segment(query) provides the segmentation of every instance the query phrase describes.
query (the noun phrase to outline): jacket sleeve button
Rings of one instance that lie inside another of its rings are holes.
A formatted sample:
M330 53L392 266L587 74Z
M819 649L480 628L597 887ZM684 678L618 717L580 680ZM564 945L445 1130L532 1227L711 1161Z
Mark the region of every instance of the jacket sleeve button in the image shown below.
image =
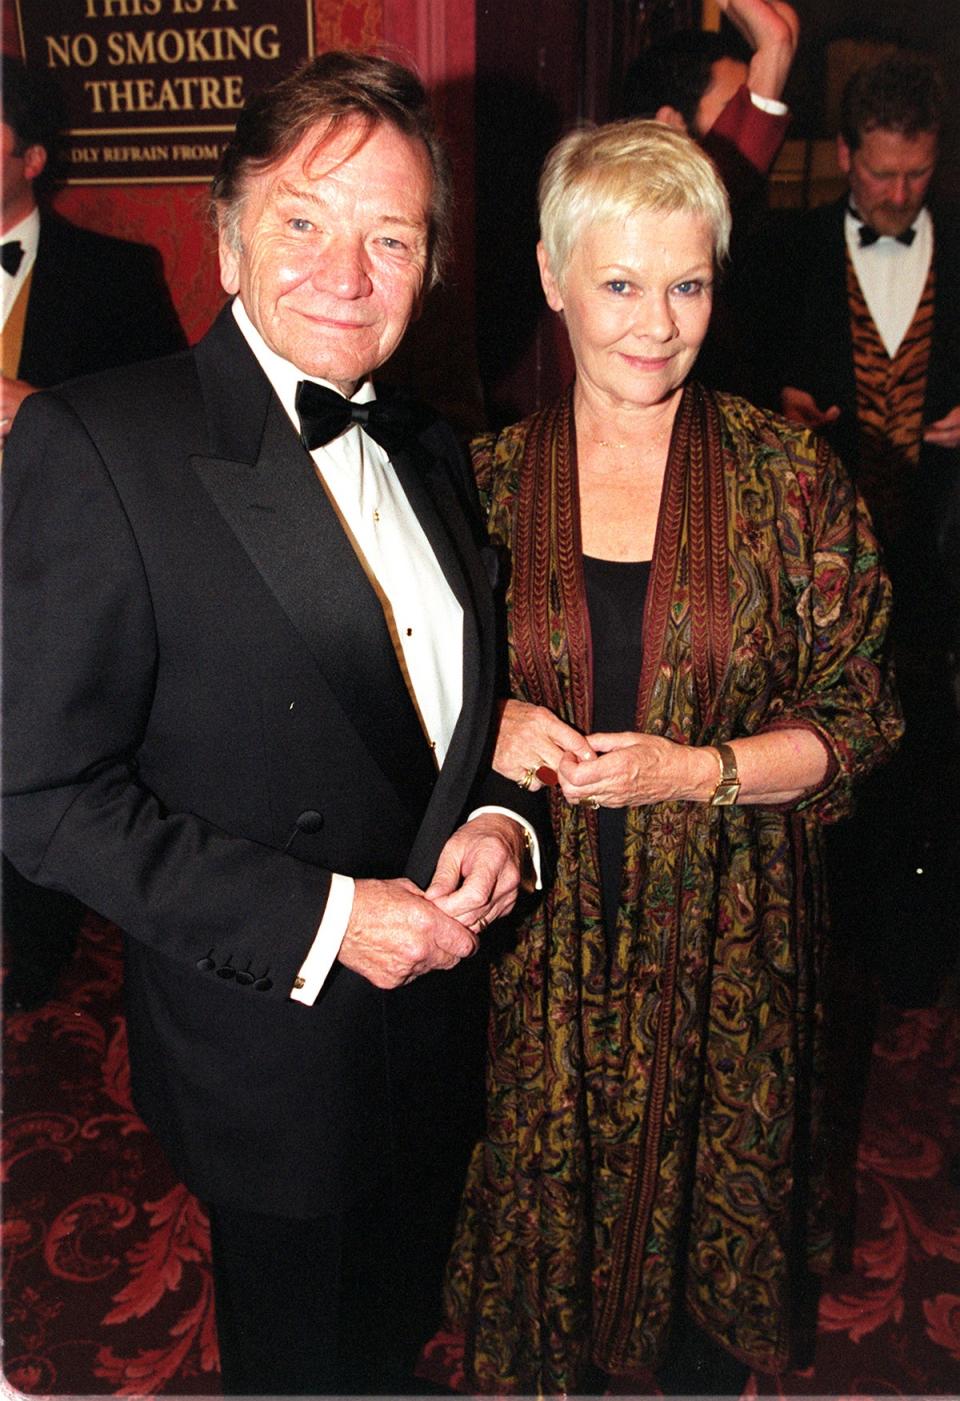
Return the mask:
M253 986L255 990L263 991L267 991L271 989L273 985L272 979L265 977L261 977L254 982Z
M196 967L203 972L209 972L214 970L216 966L214 961L209 955L197 960Z
M247 970L241 970L236 973L235 981L239 986L250 986L254 981L254 975Z

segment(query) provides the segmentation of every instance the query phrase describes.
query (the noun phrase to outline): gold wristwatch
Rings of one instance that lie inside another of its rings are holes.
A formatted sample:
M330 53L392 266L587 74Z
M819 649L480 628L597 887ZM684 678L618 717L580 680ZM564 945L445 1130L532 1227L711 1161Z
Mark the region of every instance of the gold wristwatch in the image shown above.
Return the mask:
M715 746L719 764L720 776L717 785L709 801L710 806L717 807L735 805L741 787L735 753L728 743L720 743Z

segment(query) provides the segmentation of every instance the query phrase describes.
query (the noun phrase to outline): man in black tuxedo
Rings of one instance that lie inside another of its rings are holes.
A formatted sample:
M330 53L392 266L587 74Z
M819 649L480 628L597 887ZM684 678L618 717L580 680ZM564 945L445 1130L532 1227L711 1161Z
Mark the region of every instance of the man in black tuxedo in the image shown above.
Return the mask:
M59 130L58 96L45 79L6 54L2 59L3 156L0 238L2 242L2 376L0 380L0 446L6 438L21 403L33 391L82 374L177 351L187 344L164 282L160 256L154 248L109 237L77 227L38 202L38 191L48 184ZM74 898L27 883L5 859L3 863L4 1005L8 1010L36 1007L52 993L61 967L72 951L84 909Z
M6 461L7 850L28 877L77 894L123 928L134 1100L188 1186L210 1206L217 1321L225 1389L234 1395L409 1390L407 1369L427 1327L480 1086L475 1043L479 933L511 908L537 840L515 809L536 813L527 793L489 772L496 639L490 575L480 551L472 481L447 426L406 399L377 397L369 377L397 345L438 267L446 240L447 175L418 80L383 58L327 52L246 106L215 181L222 283L233 299L195 350L30 397L17 419Z
M937 546L960 471L960 227L957 210L927 200L936 165L943 110L943 86L930 60L896 50L855 72L843 93L837 158L849 185L842 199L780 223L768 268L774 271L767 300L769 363L780 365L781 406L787 417L828 435L856 479L872 513L894 585L893 647L907 726L905 741L894 762L861 796L859 817L832 836L842 919L859 930L887 993L901 1003L923 1005L936 997L940 974L950 964L956 935L956 776L960 770L960 743L955 688L950 675L960 597Z
M849 466L855 470L864 458L864 429L858 414L848 258L890 361L894 359L920 303L928 273L932 271L933 307L921 421L915 438L932 472L942 476L957 459L942 455L960 448L960 239L954 209L927 202L936 167L943 106L942 86L934 67L918 55L896 53L856 72L845 89L837 144L839 168L847 176L848 190L840 199L780 224L781 256L771 261L781 277L779 299L769 310L776 321L783 412L791 419L830 435Z

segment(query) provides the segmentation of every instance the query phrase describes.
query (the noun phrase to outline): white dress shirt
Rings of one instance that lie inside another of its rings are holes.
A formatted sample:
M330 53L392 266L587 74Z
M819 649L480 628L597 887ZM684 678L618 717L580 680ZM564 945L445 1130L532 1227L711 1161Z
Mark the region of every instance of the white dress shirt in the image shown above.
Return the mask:
M26 217L0 237L0 244L18 240L23 248L23 256L16 274L12 275L4 271L0 271L0 287L2 287L2 323L4 327L10 312L33 267L36 260L40 229L40 218L38 209L34 208Z
M928 210L923 207L913 225L915 236L909 247L891 236L884 235L868 246L860 247L859 228L863 221L847 210L845 221L846 244L867 305L888 355L893 359L911 323L925 287L933 254L934 240L933 222Z
M439 767L445 757L462 705L463 609L453 594L384 450L357 425L353 425L311 455L318 473L354 539L393 616L407 674L420 716ZM334 872L326 907L317 934L301 967L291 997L312 1006L339 951L352 909L355 882L348 876ZM266 345L237 297L232 310L238 325L299 435L295 400L297 384L308 377ZM355 402L368 402L376 397L373 385L366 380L352 397ZM517 814L508 813L531 833L535 869L539 880L539 855L534 834ZM476 811L507 811L494 807ZM317 379L338 392L336 385Z

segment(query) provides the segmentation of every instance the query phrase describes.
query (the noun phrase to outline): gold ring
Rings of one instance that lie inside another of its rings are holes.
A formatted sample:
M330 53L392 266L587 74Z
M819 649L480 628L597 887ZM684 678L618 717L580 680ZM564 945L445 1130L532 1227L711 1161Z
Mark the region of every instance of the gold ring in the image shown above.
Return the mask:
M523 790L528 790L536 774L536 767L531 767L525 770L521 778L517 781L519 787Z
M583 800L588 808L594 811L598 810L600 806L600 802L598 798L594 796L589 796Z

